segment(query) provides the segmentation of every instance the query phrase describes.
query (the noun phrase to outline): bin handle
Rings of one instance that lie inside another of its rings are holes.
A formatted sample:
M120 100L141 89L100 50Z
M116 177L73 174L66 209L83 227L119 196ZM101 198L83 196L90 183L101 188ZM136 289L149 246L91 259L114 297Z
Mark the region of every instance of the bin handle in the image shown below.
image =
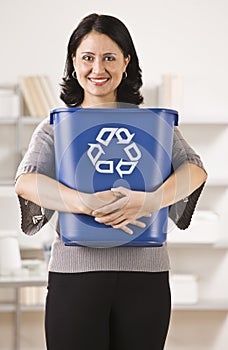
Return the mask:
M50 114L50 123L51 125L54 124L54 116L52 112Z

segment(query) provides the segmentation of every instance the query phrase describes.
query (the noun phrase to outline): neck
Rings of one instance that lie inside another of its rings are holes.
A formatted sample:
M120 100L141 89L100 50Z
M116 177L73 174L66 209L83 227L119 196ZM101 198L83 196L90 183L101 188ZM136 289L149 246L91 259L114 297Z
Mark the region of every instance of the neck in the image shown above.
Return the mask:
M83 101L80 105L84 108L116 108L117 103L116 100L116 96L101 96L103 97L95 96L85 96Z

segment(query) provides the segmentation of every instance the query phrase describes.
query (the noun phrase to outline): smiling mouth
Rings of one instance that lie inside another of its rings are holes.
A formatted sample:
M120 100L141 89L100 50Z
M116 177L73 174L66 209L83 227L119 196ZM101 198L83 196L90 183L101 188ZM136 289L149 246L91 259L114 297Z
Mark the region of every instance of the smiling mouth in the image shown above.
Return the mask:
M92 82L91 83L97 86L101 86L105 84L109 79L110 78L90 78L88 79Z

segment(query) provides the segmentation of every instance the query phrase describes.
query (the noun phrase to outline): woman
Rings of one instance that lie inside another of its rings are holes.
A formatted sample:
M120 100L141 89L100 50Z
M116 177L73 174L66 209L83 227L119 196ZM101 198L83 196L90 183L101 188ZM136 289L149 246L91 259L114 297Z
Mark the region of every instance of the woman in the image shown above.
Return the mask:
M52 255L49 266L49 276L45 323L47 348L51 350L75 349L124 350L128 349L163 350L168 330L170 315L169 262L166 246L150 248L115 247L111 248L65 247L58 234L52 248ZM22 230L28 234L35 234L49 220L54 211L61 211L86 214L94 217L96 221L122 230L127 234L132 234L132 229L127 225L143 227L140 218L167 206L170 206L170 216L177 225L183 229L189 225L196 203L207 177L200 158L186 142L176 127L174 135L172 160L174 172L155 192L143 192L120 188L92 194L84 193L69 188L55 180L53 134L53 128L46 119L38 127L33 136L28 151L17 171L16 191L19 197L22 213ZM117 107L121 103L140 105L143 100L139 90L142 85L141 72L136 52L130 34L122 22L111 16L92 14L83 19L73 33L68 44L68 53L62 87L61 97L67 106L96 107L113 106Z

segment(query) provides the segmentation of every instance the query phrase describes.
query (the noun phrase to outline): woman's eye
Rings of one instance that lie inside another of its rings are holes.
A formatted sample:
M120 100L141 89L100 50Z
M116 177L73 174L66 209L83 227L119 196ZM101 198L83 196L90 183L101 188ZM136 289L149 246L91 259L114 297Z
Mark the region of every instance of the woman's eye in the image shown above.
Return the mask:
M92 61L93 59L93 57L88 55L85 55L82 57L84 61Z
M107 56L103 59L105 59L105 61L114 61L115 59L115 57L111 56Z

